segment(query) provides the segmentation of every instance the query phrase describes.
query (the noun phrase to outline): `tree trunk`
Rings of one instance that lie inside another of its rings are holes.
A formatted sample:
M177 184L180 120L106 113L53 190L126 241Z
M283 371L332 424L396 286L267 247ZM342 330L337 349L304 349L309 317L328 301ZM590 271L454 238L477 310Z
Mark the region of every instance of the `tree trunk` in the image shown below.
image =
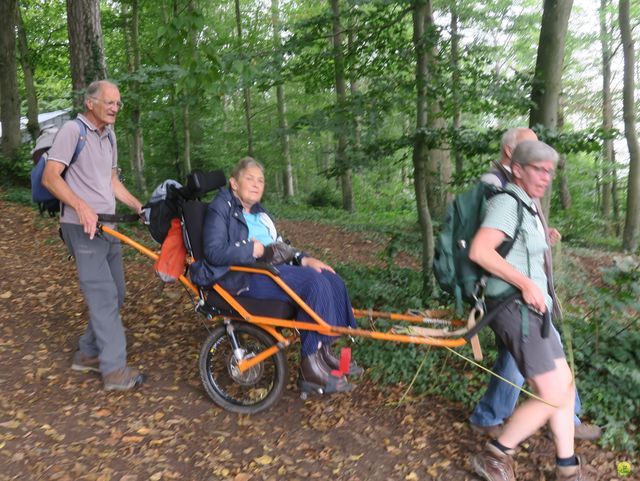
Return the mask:
M191 152L190 146L191 146L190 108L187 103L183 107L183 126L184 142L183 175L184 177L192 171L191 158L190 156Z
M453 111L451 124L455 135L459 131L461 123L461 116L459 87L460 81L459 58L459 44L460 36L458 28L457 0L452 0L450 7L450 13L451 17L450 22L451 45L450 49L451 55L451 82ZM455 163L455 171L457 175L461 175L464 167L463 162L463 157L456 147L452 144L452 150Z
M294 197L293 172L290 153L290 142L289 129L286 115L287 113L284 88L283 84L279 83L276 87L277 106L282 154L284 166L283 176L284 196L287 199ZM281 51L281 28L279 14L279 0L272 0L271 6L272 10L272 17L274 41L274 47L276 52ZM278 61L278 68L282 68L282 58L280 54Z
M1 150L6 159L11 163L18 162L19 148L21 142L20 129L20 108L17 75L15 29L18 6L16 0L2 0L0 4L0 17L5 22L3 28L0 28L0 120L2 127Z
M355 151L359 152L361 147L362 127L362 117L360 114L356 114L354 119L355 123L353 130L353 146ZM351 98L357 97L359 90L358 80L355 72L352 72L349 83L349 87ZM353 51L355 42L353 30L348 35L348 44L349 52Z
M610 132L613 128L613 113L611 87L611 58L612 58L610 33L608 25L607 12L609 5L609 0L601 0L600 11L600 36L602 51L602 77L603 81L602 100L602 127L605 132ZM612 216L613 203L612 180L612 172L614 152L613 147L613 139L607 138L603 140L602 164L601 168L602 180L600 188L601 196L601 202L600 209L604 219L610 220Z
M245 85L243 80L243 88L242 86L244 101L244 106L245 120L247 132L247 155L253 157L254 155L252 126L251 119L251 94L249 86ZM241 52L243 46L242 27L240 5L239 0L235 0L235 7L236 23L237 35L238 51Z
M567 210L571 207L572 201L571 194L569 188L568 177L566 171L566 155L560 154L558 162L557 169L559 188L560 203L563 210ZM562 105L559 109L558 118L558 129L559 131L563 130L564 124L564 111Z
M344 118L344 107L346 100L346 82L343 51L342 28L340 20L340 9L339 0L330 0L330 4L332 11L333 54L335 79L336 95L337 100L336 107L337 124L339 127L339 132L337 135L337 145L335 162L337 169L340 174L340 182L342 193L342 208L348 212L354 212L352 184L351 179L351 169L348 164L346 156L347 140L347 131Z
M561 82L563 66L565 41L573 0L545 0L540 33L535 71L531 95L532 105L530 112L530 127L542 127L548 129L555 130L557 126L559 101L561 90ZM543 213L548 217L550 205L550 188L547 192L542 200Z
M135 80L130 83L131 98L130 117L132 126L131 159L132 171L134 175L137 191L142 193L146 199L148 193L144 173L143 133L141 123L141 110L139 98L139 83ZM139 39L139 0L131 0L130 9L128 12L129 22L126 38L128 45L129 74L133 74L139 72L141 65Z
M33 59L28 47L27 37L25 31L21 13L20 6L18 6L16 14L18 41L18 45L20 61L24 77L24 83L27 102L27 129L34 143L40 132L40 128L38 120L38 101L33 77L34 71Z
M422 241L423 296L425 300L433 292L434 282L432 271L433 253L434 249L433 226L427 196L427 160L428 150L425 137L422 133L427 126L427 95L426 91L428 76L428 59L423 39L425 32L425 21L430 9L430 0L416 0L412 13L413 19L413 43L416 53L416 132L413 149L414 183L418 217Z
M83 96L85 88L93 81L107 78L107 69L105 60L99 3L99 0L66 0L67 10L67 27L69 38L69 44L72 84L74 98L73 107L79 111L83 110L84 101Z
M427 155L427 194L431 216L441 218L444 214L447 203L451 197L448 193L448 188L451 182L451 165L448 146L443 145L438 148L430 148ZM436 56L435 39L437 35L437 28L433 20L432 1L428 0L427 5L424 33L422 40L426 57L427 67L427 86L431 83L430 66L435 66ZM439 97L432 95L427 95L427 115L426 119L428 131L436 131L443 132L446 128L446 122L442 117Z
M626 215L623 236L623 249L634 253L638 247L638 243L640 231L640 152L636 130L635 113L634 87L635 55L632 34L630 25L629 0L619 0L619 21L624 60L623 93L623 114L625 135L629 152L629 167Z

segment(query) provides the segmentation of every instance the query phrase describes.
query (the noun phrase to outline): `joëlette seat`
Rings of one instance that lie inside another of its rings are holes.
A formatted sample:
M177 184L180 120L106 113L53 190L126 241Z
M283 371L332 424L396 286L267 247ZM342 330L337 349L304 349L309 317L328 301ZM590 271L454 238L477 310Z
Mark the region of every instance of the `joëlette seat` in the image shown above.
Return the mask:
M186 200L182 206L182 216L185 228L185 244L190 255L196 260L204 259L203 236L204 222L208 204L198 200ZM261 300L249 297L232 295L232 297L251 314L258 316L263 316L286 319L295 319L297 311L295 304L276 300ZM237 318L243 317L231 306L210 286L201 286L204 299L212 314ZM257 263L255 267L268 269L272 273L277 274L277 268Z

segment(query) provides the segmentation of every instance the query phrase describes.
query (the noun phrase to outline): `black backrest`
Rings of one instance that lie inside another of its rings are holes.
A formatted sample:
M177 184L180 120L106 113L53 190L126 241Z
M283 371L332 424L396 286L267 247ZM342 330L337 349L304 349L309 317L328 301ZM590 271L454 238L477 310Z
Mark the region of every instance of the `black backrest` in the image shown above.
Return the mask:
M201 170L193 170L187 177L186 185L182 187L181 192L185 199L198 199L202 197L207 193L218 189L226 185L226 178L224 172L220 170L205 172Z
M203 202L194 200L189 200L184 202L182 207L183 217L186 233L185 239L187 249L190 250L190 254L195 260L204 259L203 238L203 230L205 217L207 209L207 204Z

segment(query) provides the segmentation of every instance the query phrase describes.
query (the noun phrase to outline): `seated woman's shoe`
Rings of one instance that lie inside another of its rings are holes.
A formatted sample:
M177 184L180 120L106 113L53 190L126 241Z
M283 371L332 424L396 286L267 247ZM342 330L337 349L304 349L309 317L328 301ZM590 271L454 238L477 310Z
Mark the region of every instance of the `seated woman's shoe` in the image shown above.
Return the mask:
M347 381L345 376L336 376L331 373L331 368L325 364L320 355L320 350L315 353L302 358L300 367L298 384L300 389L303 393L326 394L330 394L340 392L349 392L355 387Z
M326 365L332 370L340 370L340 359L336 357L332 350L330 345L326 344L323 344L318 351ZM362 367L358 366L355 360L351 360L349 366L349 370L346 374L349 376L358 377L364 375L364 370Z

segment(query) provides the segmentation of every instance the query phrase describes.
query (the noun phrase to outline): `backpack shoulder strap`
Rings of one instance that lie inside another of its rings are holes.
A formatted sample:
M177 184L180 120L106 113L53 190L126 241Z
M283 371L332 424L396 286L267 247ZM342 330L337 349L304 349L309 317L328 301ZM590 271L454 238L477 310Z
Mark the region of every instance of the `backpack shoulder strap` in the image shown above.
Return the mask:
M526 205L522 199L516 193L506 190L501 190L494 195L507 194L516 200L517 206L517 220L515 232L513 237L504 241L497 249L498 253L504 258L508 255L519 235L522 229L523 217L525 207L532 215L536 215L536 213L530 206Z
M77 158L84 147L86 143L87 131L85 124L81 120L76 118L74 120L79 126L80 131L78 141L73 155L70 161L69 166L77 160Z

